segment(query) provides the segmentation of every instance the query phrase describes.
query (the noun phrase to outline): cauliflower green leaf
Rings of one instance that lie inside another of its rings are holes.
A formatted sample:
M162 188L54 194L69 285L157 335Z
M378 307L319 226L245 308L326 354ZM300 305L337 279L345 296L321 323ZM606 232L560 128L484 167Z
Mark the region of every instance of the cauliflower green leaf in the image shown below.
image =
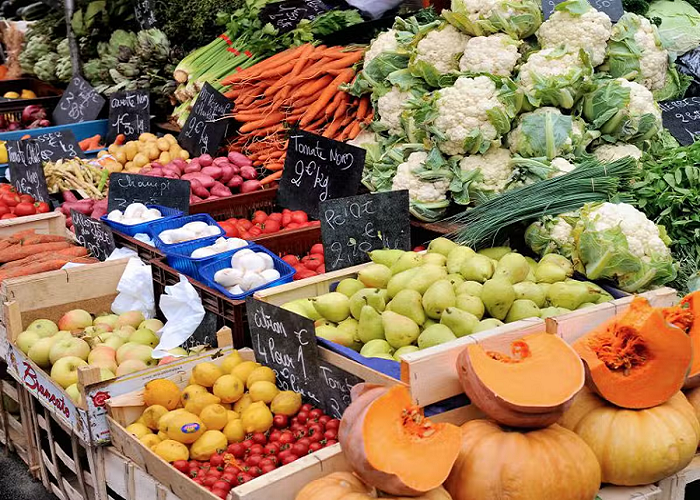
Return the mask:
M464 0L452 0L450 10L443 10L442 14L445 19L463 32L473 36L484 36L501 32L506 33L517 39L523 39L535 33L542 22L542 14L540 4L537 0L504 0L486 1Z

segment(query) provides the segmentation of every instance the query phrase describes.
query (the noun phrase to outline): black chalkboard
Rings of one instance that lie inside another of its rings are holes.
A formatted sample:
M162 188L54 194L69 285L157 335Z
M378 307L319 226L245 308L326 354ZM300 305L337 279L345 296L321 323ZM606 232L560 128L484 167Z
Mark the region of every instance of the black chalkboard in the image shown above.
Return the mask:
M153 204L173 208L181 211L185 214L189 214L189 207L190 185L189 181L152 177L135 174L113 173L110 177L108 205L108 213L116 209L123 210L129 205L133 203Z
M116 247L112 231L107 225L96 219L90 217L74 210L71 210L71 218L74 224L76 239L79 244L87 249L91 255L101 261L105 261L109 257Z
M314 322L301 316L250 297L246 301L247 313L252 345L257 361L273 369L276 373L276 383L281 390L292 390L300 394L310 403L328 410L328 405L325 400L326 384L321 381L318 351L315 334Z
M402 190L328 200L320 204L320 217L326 269L328 272L364 263L370 260L368 254L372 250L384 248L411 250L409 211L409 196L407 190Z
M63 159L68 159L77 157L82 158L86 157L85 153L81 149L75 136L71 130L63 130L39 135L34 139L39 143L40 147L41 160L44 162L50 161L54 162Z
M301 20L308 19L313 19L331 8L320 0L285 0L269 4L260 11L259 18L265 24L269 23L279 30L280 33L285 33L295 29Z
M205 310L205 315L198 327L182 346L184 348L188 350L198 346L205 346L218 347L217 335L218 327L217 329L218 316L211 312Z
M621 0L588 0L592 7L607 14L613 23L617 22L624 13L624 9ZM542 6L544 18L548 19L557 5L564 2L566 0L542 0Z
M206 153L214 155L225 136L229 120L221 118L229 114L232 109L232 104L228 99L209 84L205 83L181 132L178 137L179 144L190 153L193 158Z
M127 141L132 140L136 140L143 132L150 132L150 96L148 91L144 90L115 93L109 97L109 127L107 137L107 143L113 143L118 134L124 134Z
M662 111L662 115L663 125L681 145L688 145L693 143L700 134L700 97L691 97L681 100L660 102L659 105Z
M53 112L53 120L56 125L62 125L86 121L95 120L100 113L105 103L105 99L100 96L91 85L80 76L74 75L68 87L63 94L59 102Z
M360 148L303 131L295 131L290 135L283 174L279 185L277 202L282 206L292 210L303 210L316 219L319 215L319 204L327 200L356 195L359 188L365 161L365 150Z
M20 194L29 194L39 201L50 202L50 197L43 168L43 163L41 159L41 150L38 141L34 140L25 140L23 141L8 141L6 144L8 154L10 177L15 188Z
M134 10L136 19L141 29L144 30L156 27L157 21L154 12L154 0L134 0Z
M351 404L351 397L350 392L353 386L364 381L360 378L322 360L319 360L321 379L323 383L329 415L334 418L341 419L345 409Z

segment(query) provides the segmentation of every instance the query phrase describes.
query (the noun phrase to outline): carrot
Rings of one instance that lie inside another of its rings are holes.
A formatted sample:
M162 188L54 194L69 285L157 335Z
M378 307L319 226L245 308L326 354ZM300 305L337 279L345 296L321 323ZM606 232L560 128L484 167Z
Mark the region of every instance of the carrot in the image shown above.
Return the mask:
M349 68L360 60L363 56L363 51L356 51L358 52L351 53L326 65L324 68L326 70L336 70L340 69Z
M40 234L25 238L22 243L24 245L32 245L42 243L46 243L66 241L66 239L64 236L52 235L46 235Z
M315 81L311 81L305 84L295 92L292 93L291 98L296 100L305 97L313 95L327 87L333 83L333 77L329 75L326 75Z
M350 132L347 134L347 138L351 140L356 138L359 134L361 130L361 121L355 121L353 125L350 129Z
M126 136L123 134L118 134L115 139L114 144L118 145L122 145L125 144L126 140Z
M339 117L335 117L332 123L327 128L322 135L327 138L333 138L341 127L342 121Z
M88 252L86 248L78 246L73 246L64 250L54 251L49 251L31 255L23 259L4 264L0 270L4 271L5 270L23 266L30 263L56 258L78 258L87 256Z
M260 182L261 185L265 185L273 182L281 178L282 174L283 174L283 170L279 170L263 178Z
M82 151L86 151L89 150L90 140L91 139L87 138L82 140L78 143L80 148Z
M242 133L250 132L259 129L270 127L270 126L279 124L284 118L284 114L279 112L270 114L268 116L262 115L259 120L248 122L239 128L239 132Z
M365 117L369 109L369 96L363 96L359 101L358 108L356 114L356 120L363 120Z
M0 263L8 262L24 258L33 254L55 250L62 250L72 245L65 241L63 242L46 243L26 246L24 245L18 247L14 246L0 252Z
M236 72L220 81L220 85L230 85L238 81L242 81L252 76L254 77L258 77L262 71L284 64L291 60L295 59L297 55L304 47L304 45L298 47L288 49L264 60L240 72Z
M329 106L327 106L324 113L327 118L331 119L335 116L335 111L340 107L343 102L349 100L349 95L345 92L338 92Z
M245 135L255 137L265 137L270 134L284 131L284 126L281 124L274 124L264 128L259 128Z
M309 68L304 69L302 73L298 76L298 80L301 81L312 78L316 78L318 76L323 73L323 70L327 64L329 64L333 59L328 57L324 57L308 67Z
M9 270L5 272L0 270L0 281L21 276L27 276L45 272L58 270L70 261L67 259L56 259L27 265L22 267Z
M266 165L265 164L265 169L269 170L270 171L278 171L284 168L284 162L272 162Z
M351 69L348 69L336 77L328 87L326 87L319 99L309 108L300 123L302 127L311 122L324 108L338 90L339 86L350 81L354 76L355 72Z
M314 52L315 48L313 45L309 44L303 47L305 48L300 53L292 69L285 77L281 78L274 84L265 91L265 95L268 96L273 94L283 87L287 86L289 82L294 81L298 74L300 74L306 64L309 60L310 55Z

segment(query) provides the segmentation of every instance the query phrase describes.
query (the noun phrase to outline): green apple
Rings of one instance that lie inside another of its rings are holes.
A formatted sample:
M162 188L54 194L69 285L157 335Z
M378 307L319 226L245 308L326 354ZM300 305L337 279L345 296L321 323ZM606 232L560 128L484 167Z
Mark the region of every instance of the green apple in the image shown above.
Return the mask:
M74 337L69 339L60 339L55 342L51 348L50 355L50 360L53 365L58 360L65 357L77 357L85 361L86 361L90 352L90 346L86 341L79 338Z
M164 325L160 320L156 319L147 319L141 323L138 327L138 329L148 328L154 332L158 332Z
M40 339L32 345L27 354L30 359L39 366L43 368L49 368L52 363L50 359L50 353L53 347L58 340L54 337L45 337Z
M81 404L82 401L82 397L76 383L69 385L65 390L66 392L73 401L77 404Z
M50 377L65 389L78 382L78 367L88 366L87 362L80 358L75 356L69 356L58 359L51 369Z
M39 334L35 331L31 330L26 330L18 335L16 342L17 347L26 355L29 351L32 346L41 338Z
M26 330L35 332L41 337L48 337L53 335L59 331L58 327L53 321L45 319L39 319L34 321L28 326Z

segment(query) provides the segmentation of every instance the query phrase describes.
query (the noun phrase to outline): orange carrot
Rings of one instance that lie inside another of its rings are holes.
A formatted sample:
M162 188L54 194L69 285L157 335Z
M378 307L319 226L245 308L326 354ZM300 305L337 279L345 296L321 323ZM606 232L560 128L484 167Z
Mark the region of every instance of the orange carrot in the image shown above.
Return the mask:
M284 162L278 162L272 162L265 165L265 169L266 169L270 171L278 171L284 168Z
M340 107L343 101L349 101L349 95L345 92L338 92L333 99L333 101L326 108L324 113L327 118L331 119L335 116L335 111Z
M225 86L233 84L235 82L243 81L252 77L258 77L262 71L281 65L295 58L297 53L305 46L300 46L295 48L286 50L271 57L259 62L252 66L240 72L236 72L221 80L220 84Z
M359 101L358 108L356 114L356 120L363 120L365 117L370 107L369 104L369 96L363 96Z
M88 138L82 140L78 143L80 148L82 151L86 151L89 150L90 143L90 139Z
M40 234L38 235L30 236L24 239L22 243L24 245L32 245L42 243L49 243L56 242L67 241L64 236L54 235L46 235Z
M354 76L355 72L351 69L348 69L336 77L328 87L326 87L319 99L309 108L300 123L302 127L311 122L324 108L338 90L339 86L350 81Z
M255 130L269 127L273 125L279 124L284 117L284 113L273 113L266 116L262 115L260 119L255 121L249 122L240 127L239 132L242 133L250 132Z
M23 245L11 247L0 252L0 263L8 262L21 259L36 253L55 250L62 250L72 245L67 242L55 242L53 243L47 243L25 246Z
M115 139L114 144L118 145L122 145L125 144L126 140L126 136L123 134L118 134Z
M281 178L282 174L283 174L283 170L278 170L262 179L260 182L261 185L264 185L269 184Z
M297 76L302 70L309 60L310 55L314 52L315 48L312 44L307 44L299 54L297 59L291 71L286 75L271 86L265 91L265 95L268 96L274 94L280 89L288 84L289 82L294 81Z
M59 269L69 262L69 259L55 259L57 260L52 260L40 262L17 268L8 270L9 271L4 272L0 269L0 281L21 276L27 276L45 272L53 271Z
M339 117L335 117L333 121L327 128L322 135L327 138L333 138L341 127L342 121Z
M313 80L304 85L296 91L292 93L291 98L296 100L305 97L313 95L329 86L333 81L333 77L329 75L325 75L319 79L314 81Z

